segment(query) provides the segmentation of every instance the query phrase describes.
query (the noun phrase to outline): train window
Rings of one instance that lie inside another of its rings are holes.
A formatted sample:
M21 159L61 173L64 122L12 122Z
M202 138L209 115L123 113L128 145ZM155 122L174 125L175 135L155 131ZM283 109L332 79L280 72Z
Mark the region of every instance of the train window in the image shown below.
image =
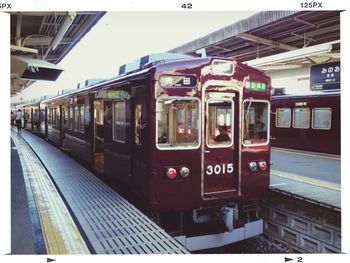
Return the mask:
M142 122L142 118L141 114L142 114L141 108L141 104L137 104L135 107L135 144L137 145L141 145L141 132Z
M37 109L35 109L33 113L33 118L34 124L37 124L39 121L39 110Z
M26 109L28 110L24 110L24 116L26 120L30 120L30 110Z
M232 126L232 105L233 107L232 101L228 100L208 100L208 104L207 108L208 112L207 129L207 143L209 147L223 147L232 146L233 141Z
M90 108L90 106L89 105L85 105L84 108L84 116L83 114L84 120L84 125L87 126L89 125L91 117Z
M69 122L67 121L69 120L68 113L68 109L65 109L64 112L64 126L67 130L69 128L68 125Z
M126 141L126 102L124 101L118 101L114 103L113 120L113 140L125 143Z
M69 129L72 130L73 130L74 115L74 111L72 106L70 106L69 109Z
M56 125L57 123L57 119L56 108L53 108L52 111L52 124Z
M76 106L74 108L74 118L73 127L74 131L78 131L79 119L79 108L80 107Z
M310 109L308 108L295 108L293 111L293 127L295 128L304 129L308 129L310 126Z
M80 110L79 113L79 132L83 133L84 131L84 106L80 106L79 109Z
M54 114L52 107L50 110L49 108L49 114L50 112L49 116L49 120L51 124L54 124L54 117L55 119Z
M332 114L331 108L313 108L312 111L312 128L315 129L324 129L328 130L331 129L331 112Z
M264 145L268 144L269 140L269 102L265 101L259 101L251 99L244 101L243 124L243 144L247 146L250 145Z
M276 111L276 117L275 126L281 128L290 128L291 126L291 109L289 108L277 108Z
M211 70L214 75L227 75L229 76L233 74L234 70L234 65L232 61L220 60L214 59L211 66Z
M41 122L44 122L45 120L45 110L41 109L40 112L40 118Z
M51 112L49 108L47 110L47 123L51 123Z
M199 100L190 98L163 98L158 100L156 108L157 114L156 113L157 123L157 132L156 136L157 140L157 146L161 149L185 148L186 149L199 147L200 143L199 136Z

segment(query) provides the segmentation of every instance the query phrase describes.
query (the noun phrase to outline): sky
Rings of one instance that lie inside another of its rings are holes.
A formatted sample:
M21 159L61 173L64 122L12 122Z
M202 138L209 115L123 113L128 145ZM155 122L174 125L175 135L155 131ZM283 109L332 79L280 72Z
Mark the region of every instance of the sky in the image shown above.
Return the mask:
M116 76L119 66L145 55L153 53L165 52L169 50L225 27L256 13L256 11L204 12L197 12L193 13L185 12L156 12L108 12L92 29L58 65L64 69L64 71L56 82L42 81L38 81L11 99L14 102L20 100L21 96L25 100L38 97L45 95L54 95L62 89L75 88L78 83L90 78L110 78Z

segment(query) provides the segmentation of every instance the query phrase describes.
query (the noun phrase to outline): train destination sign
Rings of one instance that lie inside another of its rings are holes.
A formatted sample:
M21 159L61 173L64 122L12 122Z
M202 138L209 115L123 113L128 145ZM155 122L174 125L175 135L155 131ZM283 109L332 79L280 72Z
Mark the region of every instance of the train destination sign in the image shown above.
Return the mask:
M246 89L253 91L259 91L263 92L266 91L267 87L266 83L262 82L256 82L250 81L246 81Z
M340 90L340 62L332 62L330 63L320 64L311 66L310 71L310 88L312 91L329 90Z

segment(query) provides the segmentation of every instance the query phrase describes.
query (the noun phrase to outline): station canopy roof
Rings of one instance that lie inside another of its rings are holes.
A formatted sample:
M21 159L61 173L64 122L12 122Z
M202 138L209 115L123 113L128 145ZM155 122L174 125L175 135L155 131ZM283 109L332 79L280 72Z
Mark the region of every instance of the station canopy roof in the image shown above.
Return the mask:
M340 11L263 11L212 33L175 48L168 52L172 52L192 55L204 50L207 56L219 56L231 58L243 62L251 62L265 57L266 64L258 66L265 70L280 70L284 68L301 67L307 65L320 63L335 60L339 60L340 54ZM266 58L275 56L280 54L281 59L269 62ZM329 48L319 48L320 44L329 43ZM294 56L288 59L289 53ZM256 66L257 63L248 63ZM283 61L282 55L287 59ZM316 46L319 53L315 52ZM308 50L313 50L309 55Z
M13 96L17 92L28 87L37 80L41 79L46 80L56 80L62 70L55 65L59 63L100 19L106 12L10 12L11 20L11 93Z

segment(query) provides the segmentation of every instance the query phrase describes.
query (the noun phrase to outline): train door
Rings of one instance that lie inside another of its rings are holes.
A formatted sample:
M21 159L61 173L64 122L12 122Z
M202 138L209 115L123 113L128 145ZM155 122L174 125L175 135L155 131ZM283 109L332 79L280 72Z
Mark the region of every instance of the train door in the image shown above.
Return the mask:
M239 156L238 152L239 146L239 98L238 94L234 93L209 92L207 91L203 100L205 112L203 147L203 159L204 166L202 178L202 196L205 198L227 198L235 196L239 194L238 188L239 180Z
M100 100L94 100L93 103L93 155L94 167L97 171L102 172L104 172L104 111L103 99Z
M132 105L132 110L131 112L132 116L131 120L132 122L131 126L133 130L132 134L133 138L131 139L132 145L132 161L131 166L132 172L132 178L134 186L141 192L145 194L148 187L148 183L147 162L148 158L146 148L147 150L147 140L145 140L146 134L145 126L147 118L146 113L145 97L146 97L145 93L141 92L145 90L140 89L140 93L134 99Z
M36 130L34 131L38 133L40 132L39 127L40 127L39 122L40 124L40 119L39 108L34 108L33 117L33 130Z
M63 144L64 132L64 121L65 111L64 106L60 105L59 106L59 123L60 139L60 146L64 145Z
M30 130L33 131L34 131L34 123L33 116L34 116L33 112L33 108L30 108Z
M45 138L48 138L48 108L46 105L45 110Z

